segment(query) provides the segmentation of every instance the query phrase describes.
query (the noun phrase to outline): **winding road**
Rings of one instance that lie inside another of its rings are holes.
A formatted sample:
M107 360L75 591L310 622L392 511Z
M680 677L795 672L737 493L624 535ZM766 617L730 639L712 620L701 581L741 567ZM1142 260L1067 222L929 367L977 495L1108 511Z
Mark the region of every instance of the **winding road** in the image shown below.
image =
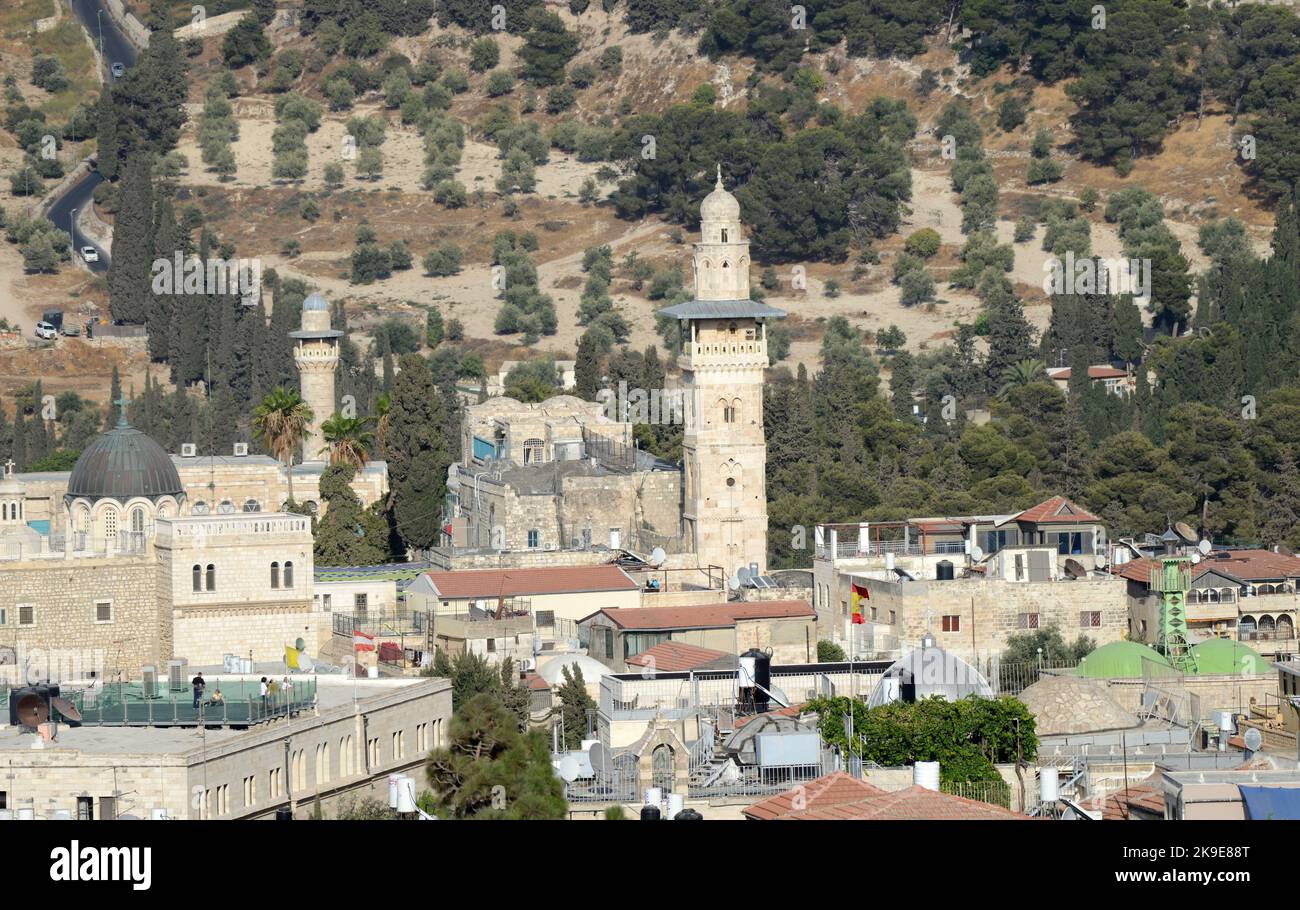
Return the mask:
M97 47L102 46L103 64L106 68L105 79L112 80L111 63L119 62L129 67L136 63L137 51L121 32L100 0L70 0L73 11ZM99 262L86 264L94 273L105 273L109 267L109 252L87 236L76 226L73 213L90 204L96 188L104 179L97 171L92 171L72 186L49 210L47 216L56 227L71 231L74 257L79 257L82 246L92 246L99 252Z

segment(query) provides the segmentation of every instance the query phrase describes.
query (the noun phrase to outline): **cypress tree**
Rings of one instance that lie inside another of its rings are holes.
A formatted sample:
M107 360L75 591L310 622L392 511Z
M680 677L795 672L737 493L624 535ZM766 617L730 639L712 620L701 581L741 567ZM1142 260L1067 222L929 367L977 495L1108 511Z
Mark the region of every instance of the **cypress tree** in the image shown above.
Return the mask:
M118 368L115 364L112 370L110 388L110 400L106 411L104 427L105 431L112 429L117 424L119 413L118 403L122 396L121 380Z
M115 180L119 174L120 151L118 138L119 112L113 102L111 89L106 85L102 90L96 107L97 129L96 141L97 145L96 166L99 173L107 180Z
M397 531L409 547L428 548L437 542L440 530L447 469L451 462L445 434L446 419L445 406L441 396L437 394L427 362L417 354L406 354L401 359L401 369L394 380L391 393L392 402L386 444L394 518Z
M172 319L176 301L181 289L173 287L173 293L154 293L151 286L145 320L148 339L148 347L151 358L156 361L166 360L170 356ZM180 237L171 200L164 196L157 200L155 216L154 257L168 264L166 268L171 268L175 260L175 253L180 250ZM176 282L181 276L173 276Z
M597 345L589 330L579 338L575 364L576 395L585 400L594 401L601 387L600 353Z
M28 463L27 433L22 406L16 407L13 433L12 458L16 465L16 470L23 470Z
M890 385L892 409L897 420L909 421L913 420L913 394L916 382L915 361L908 351L901 351L892 358Z
M136 156L127 165L120 189L119 205L114 227L110 266L107 277L111 314L115 320L137 325L145 323L151 293L151 267L154 256L153 221L154 204L149 160L147 156Z

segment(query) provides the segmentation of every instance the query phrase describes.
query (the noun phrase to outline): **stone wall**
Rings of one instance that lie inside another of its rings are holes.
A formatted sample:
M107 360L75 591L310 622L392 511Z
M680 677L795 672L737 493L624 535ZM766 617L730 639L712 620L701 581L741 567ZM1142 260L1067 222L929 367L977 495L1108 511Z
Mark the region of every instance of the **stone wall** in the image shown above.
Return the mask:
M15 656L30 655L38 648L50 657L81 661L102 676L123 670L129 678L138 676L140 666L159 663L170 657L170 618L163 619L158 612L156 564L150 557L89 558L72 561L44 559L3 563L0 572L0 609L5 611L4 623L0 625L0 648L13 648ZM20 624L20 606L25 604L33 607L33 624ZM98 621L97 603L110 603L110 620Z
M1091 577L1083 579L1032 584L989 579L969 579L891 583L868 578L858 582L870 592L870 599L863 604L868 619L888 626L906 644L916 643L929 630L940 646L964 659L1001 653L1010 635L1025 631L1025 617L1036 613L1038 629L1055 624L1067 641L1083 633L1100 645L1120 639L1127 628L1128 605L1123 583L1108 577ZM840 605L848 603L850 576L840 575L840 590L827 610L818 609L819 633L840 641L848 616ZM957 631L945 632L943 616L959 616ZM1091 625L1092 613L1099 614L1098 625ZM1087 625L1082 617L1089 613Z

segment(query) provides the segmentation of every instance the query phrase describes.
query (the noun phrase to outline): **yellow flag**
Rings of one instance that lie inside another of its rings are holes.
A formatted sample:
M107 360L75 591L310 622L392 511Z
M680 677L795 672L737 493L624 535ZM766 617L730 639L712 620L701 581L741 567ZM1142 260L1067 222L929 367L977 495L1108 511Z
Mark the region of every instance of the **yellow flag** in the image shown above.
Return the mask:
M291 646L285 646L285 661L288 668L295 669L299 669L299 653L297 649Z

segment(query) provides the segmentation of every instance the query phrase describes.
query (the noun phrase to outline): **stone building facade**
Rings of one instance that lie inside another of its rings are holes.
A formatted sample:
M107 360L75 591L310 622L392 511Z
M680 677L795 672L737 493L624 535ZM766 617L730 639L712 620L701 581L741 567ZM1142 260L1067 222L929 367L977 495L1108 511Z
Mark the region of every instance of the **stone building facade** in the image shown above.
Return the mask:
M285 648L301 638L314 652L329 635L329 616L317 608L313 593L313 541L308 517L274 513L182 518L160 522L154 545L157 560L160 609L172 621L174 654L198 665L219 665L228 653L263 661L282 660Z
M277 810L287 808L300 818L309 817L319 796L324 815L333 816L346 796L363 795L386 800L387 776L396 773L410 773L422 785L422 764L430 750L446 744L451 711L450 681L436 678L372 681L321 678L316 708L292 718L262 723L243 730L209 730L204 737L191 728L63 726L54 742L33 749L34 736L9 728L0 733L0 787L8 809L32 808L38 818L52 818L56 811L89 808L97 820L126 814L145 819L158 809L171 819L273 819Z

